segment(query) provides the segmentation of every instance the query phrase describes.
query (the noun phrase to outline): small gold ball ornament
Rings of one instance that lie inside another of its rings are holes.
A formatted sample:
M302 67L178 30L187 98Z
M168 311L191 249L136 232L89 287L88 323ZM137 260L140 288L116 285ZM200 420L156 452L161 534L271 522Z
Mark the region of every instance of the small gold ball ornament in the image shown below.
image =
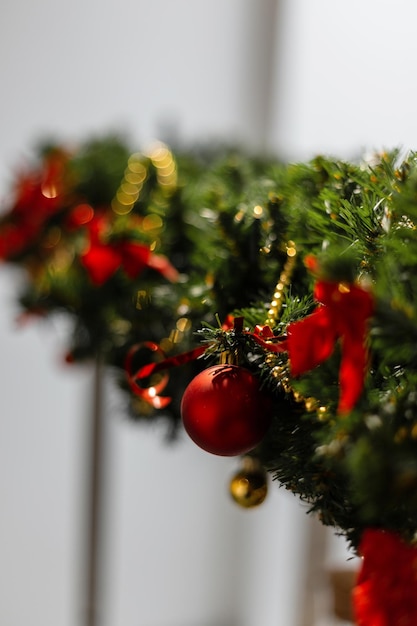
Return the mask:
M267 473L259 461L259 460L253 457L247 456L242 459L242 467L232 478L229 485L229 491L232 498L237 504L243 508L253 508L263 503L267 495L268 487Z

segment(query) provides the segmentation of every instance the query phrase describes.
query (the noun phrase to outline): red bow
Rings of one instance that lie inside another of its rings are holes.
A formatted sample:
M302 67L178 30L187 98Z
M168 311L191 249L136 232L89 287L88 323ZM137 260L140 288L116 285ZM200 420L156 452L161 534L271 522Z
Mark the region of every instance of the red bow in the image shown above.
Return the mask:
M331 356L337 340L341 341L342 356L339 374L340 394L338 411L341 413L350 411L355 405L359 398L363 388L365 372L368 358L365 344L367 323L373 311L373 299L370 293L353 284L318 281L315 287L314 296L321 305L312 314L301 320L289 325L287 343L292 375L298 376L314 368Z
M353 603L357 626L415 626L417 622L417 549L407 544L398 536L394 533L376 529L369 529L364 532L359 550L364 560L353 593Z
M57 150L47 155L44 160L41 170L24 174L17 180L14 203L9 212L5 214L0 230L0 258L9 259L21 253L37 239L43 230L45 223L57 212L63 209L65 198L65 169L68 157L64 152Z
M106 228L106 221L104 217L97 216L89 223L90 241L89 249L81 257L81 262L86 269L93 283L97 286L103 285L121 266L128 278L135 279L146 267L156 270L167 279L173 282L177 280L178 273L165 256L153 254L149 247L132 240L126 238L103 244L102 235Z

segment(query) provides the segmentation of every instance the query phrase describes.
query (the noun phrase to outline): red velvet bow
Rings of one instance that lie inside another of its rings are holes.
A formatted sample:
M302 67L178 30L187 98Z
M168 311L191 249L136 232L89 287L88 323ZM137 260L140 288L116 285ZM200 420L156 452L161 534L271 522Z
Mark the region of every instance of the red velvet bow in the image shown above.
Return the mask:
M353 593L353 605L357 626L416 626L417 622L417 548L407 544L398 536L394 533L376 529L367 529L363 535L359 550L363 560L362 566Z
M337 339L341 342L342 355L339 375L340 393L338 409L340 413L347 412L353 408L358 400L363 389L365 372L368 358L365 344L367 323L373 311L373 299L370 293L356 285L323 281L318 281L315 287L314 297L321 304L310 316L289 325L287 344L292 376L298 376L314 368L332 355Z
M127 276L133 279L137 277L146 267L154 269L167 279L173 282L177 280L178 273L165 256L152 253L149 247L132 240L125 238L105 244L102 240L102 234L106 228L106 218L97 215L89 224L90 242L89 248L81 257L81 262L86 269L93 283L97 286L103 285L121 266Z
M21 253L39 237L46 221L54 214L62 209L64 204L65 178L65 169L67 161L67 155L57 150L46 156L41 170L24 174L17 180L14 203L9 212L5 214L3 222L0 228L0 258L9 259Z

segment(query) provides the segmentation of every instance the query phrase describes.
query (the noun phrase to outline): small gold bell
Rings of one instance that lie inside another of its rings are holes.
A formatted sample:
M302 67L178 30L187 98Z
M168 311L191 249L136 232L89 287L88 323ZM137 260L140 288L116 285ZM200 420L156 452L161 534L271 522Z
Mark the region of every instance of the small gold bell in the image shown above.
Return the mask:
M259 461L259 460L253 457L247 456L242 459L242 467L232 478L229 485L229 492L234 501L243 508L253 508L261 504L265 499L267 495L268 487L267 473Z

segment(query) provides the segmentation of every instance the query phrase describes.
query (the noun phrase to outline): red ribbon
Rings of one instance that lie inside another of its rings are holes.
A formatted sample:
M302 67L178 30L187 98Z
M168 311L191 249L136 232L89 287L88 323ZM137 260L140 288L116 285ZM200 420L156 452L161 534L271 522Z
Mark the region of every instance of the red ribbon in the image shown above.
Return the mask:
M228 315L222 326L223 330L231 330L232 328L236 331L248 336L251 336L253 340L266 350L273 352L284 352L287 350L286 343L282 338L275 336L271 328L267 325L256 325L253 333L243 330L243 324L244 318L240 316L238 317L233 317L232 315Z
M187 352L176 355L166 358L163 352L158 345L151 342L146 342L133 346L129 351L125 361L125 368L129 385L132 391L155 408L162 408L170 404L171 398L157 395L165 388L168 381L168 374L166 373L163 379L159 382L158 386L152 386L146 389L140 386L138 382L155 374L161 371L185 364L202 356L207 349L206 345L199 346ZM274 352L282 351L286 350L284 343L271 343L271 341L278 342L279 340L268 326L256 326L254 333L243 332L243 317L235 317L228 315L222 327L225 331L234 328L237 332L241 332L252 337L258 344L267 349ZM162 358L162 360L146 364L134 373L132 372L133 364L133 356L143 347L147 348Z
M89 249L81 256L81 262L87 271L92 281L96 286L100 286L107 282L121 266L129 278L134 279L146 268L154 269L170 281L175 282L178 277L178 272L165 256L152 253L149 247L132 240L125 238L107 243L102 242L103 236L107 227L106 217L98 215L88 224L90 239Z
M132 391L153 407L158 409L163 408L171 402L170 398L164 397L159 395L161 391L165 388L168 381L168 374L165 374L157 383L145 388L141 387L138 382L140 370L136 374L132 374L132 365L134 356L142 349L146 349L160 358L166 357L158 345L152 342L143 342L132 346L127 354L125 361L125 369L127 373L127 377L128 383Z
M26 248L32 245L41 234L45 224L53 215L63 209L65 205L65 197L66 185L65 174L68 155L59 150L54 150L45 156L40 169L22 174L16 182L14 203L9 212L4 214L0 228L0 258L6 260L24 252Z
M158 345L152 342L144 342L132 346L127 355L125 361L125 368L127 375L128 384L133 392L149 404L158 409L163 408L171 402L171 398L167 396L159 396L160 392L166 387L169 379L169 375L166 371L164 375L158 383L146 388L140 386L138 382L147 378L161 371L176 366L182 365L201 356L206 351L206 346L200 346L188 352L166 358L164 353ZM133 359L137 352L144 348L146 348L163 360L146 364L133 373Z
M257 324L253 333L245 332L245 334L251 336L256 343L265 349L269 351L274 353L283 352L287 351L287 342L281 338L274 335L274 334L270 327L266 325L262 326Z
M296 377L316 367L330 357L338 340L341 344L342 354L339 375L340 393L338 411L342 413L351 411L362 393L368 358L365 342L368 321L373 312L373 298L369 292L356 285L323 281L318 281L315 287L314 295L320 306L309 316L288 326L288 335L287 344L292 375Z
M353 605L357 626L416 626L417 622L417 548L406 544L397 534L377 529L367 529L363 535L359 550L363 561L353 593Z

